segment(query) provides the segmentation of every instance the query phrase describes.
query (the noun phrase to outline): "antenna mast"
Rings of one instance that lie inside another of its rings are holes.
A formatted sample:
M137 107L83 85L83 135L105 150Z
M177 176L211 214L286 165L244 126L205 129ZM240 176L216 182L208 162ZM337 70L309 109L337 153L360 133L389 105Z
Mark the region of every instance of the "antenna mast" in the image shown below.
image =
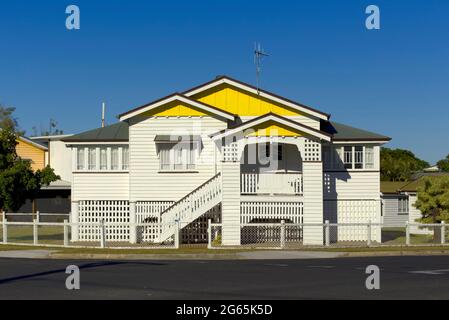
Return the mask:
M105 115L106 109L106 105L103 101L102 106L102 120L101 118L102 128L106 127L105 126Z
M266 53L264 51L261 47L260 43L255 43L255 48L254 52L256 69L256 83L258 95L260 92L260 80L262 68L262 62L263 58L270 56Z

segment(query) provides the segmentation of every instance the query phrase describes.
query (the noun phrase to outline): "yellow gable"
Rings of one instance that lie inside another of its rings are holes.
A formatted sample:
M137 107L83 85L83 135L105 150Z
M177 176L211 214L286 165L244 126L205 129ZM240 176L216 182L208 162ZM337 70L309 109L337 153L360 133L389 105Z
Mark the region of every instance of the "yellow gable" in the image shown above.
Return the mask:
M143 116L149 117L152 116L170 117L185 116L198 117L203 116L207 116L208 114L202 110L200 110L194 107L178 101L175 101L150 111L144 113Z
M289 116L302 115L301 112L251 93L245 91L227 84L223 84L192 96L191 98L239 116L260 116L271 112L283 116Z
M272 136L272 137L277 136L282 136L295 137L302 136L302 133L293 129L283 126L272 121L268 121L245 131L245 136L257 136L261 137Z

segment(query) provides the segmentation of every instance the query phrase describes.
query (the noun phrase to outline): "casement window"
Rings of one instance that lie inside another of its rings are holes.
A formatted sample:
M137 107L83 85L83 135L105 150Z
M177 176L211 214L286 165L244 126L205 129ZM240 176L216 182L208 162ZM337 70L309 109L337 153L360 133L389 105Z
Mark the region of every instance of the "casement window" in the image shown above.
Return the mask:
M355 170L374 169L375 165L374 146L365 146L361 145L351 146L347 146L323 146L323 156L324 168L328 170L339 170L343 169Z
M366 146L365 149L365 169L374 169L374 147L370 146Z
M129 148L127 147L123 147L122 150L122 170L129 170Z
M111 170L114 171L115 171L119 170L119 148L117 147L112 147L111 150Z
M96 148L89 148L88 151L88 170L93 171L94 171L97 169L96 162L96 157L97 153L96 152Z
M85 152L84 148L78 148L77 151L77 170L84 170L85 168Z
M353 147L351 146L345 146L344 149L343 156L344 156L343 160L344 166L346 169L352 169L353 167Z
M107 153L108 155L108 149L106 148L100 148L100 169L101 171L105 171L108 170L108 158Z
M196 161L198 153L198 144L194 142L189 142L185 143L158 143L160 166L160 170L167 171L182 171L195 170L196 166Z
M409 212L409 200L408 196L402 196L398 198L398 214L403 215L407 215Z
M100 171L129 171L129 150L128 146L114 146L110 147L102 146L81 146L76 148L75 156L73 160L76 171L93 171L91 172Z

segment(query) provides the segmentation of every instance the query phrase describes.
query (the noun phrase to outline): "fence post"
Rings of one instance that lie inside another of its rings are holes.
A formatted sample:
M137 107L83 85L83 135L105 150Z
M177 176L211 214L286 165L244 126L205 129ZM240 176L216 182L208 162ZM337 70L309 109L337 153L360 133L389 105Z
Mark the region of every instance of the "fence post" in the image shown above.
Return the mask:
M410 244L410 226L408 221L406 221L406 246L409 246Z
M371 235L372 231L371 233L372 223L370 219L367 226L367 246L370 247L371 245L371 239L372 237Z
M100 238L101 244L101 248L105 248L106 246L106 230L104 220L103 218L100 223L100 228L101 240Z
M207 233L208 239L208 244L207 248L210 249L212 249L212 228L211 221L213 220L209 219L208 220L208 229Z
M130 223L129 227L130 241L131 244L136 244L137 242L137 227L136 222L137 218L136 213L136 202L130 202L129 205Z
M37 223L38 223L42 222L40 220L40 213L38 210L36 213L36 217Z
M179 222L177 221L175 221L175 233L174 237L175 243L175 248L178 249L180 248L180 231Z
M327 220L325 222L325 246L328 247L330 246L330 222L331 221Z
M441 223L441 244L445 244L445 223L443 220Z
M281 249L284 249L285 247L285 230L286 232L285 220L281 220L281 232L280 237L281 235L280 243Z
M5 221L6 217L6 213L4 210L2 213L2 221Z
M64 221L64 247L68 247L69 245L68 228L69 228L68 223L69 223L67 219L65 220Z
M38 245L38 221L39 220L35 219L33 221L33 243L35 246Z
M6 216L5 217L3 221L3 244L7 244L8 243L8 239L7 226L8 222Z

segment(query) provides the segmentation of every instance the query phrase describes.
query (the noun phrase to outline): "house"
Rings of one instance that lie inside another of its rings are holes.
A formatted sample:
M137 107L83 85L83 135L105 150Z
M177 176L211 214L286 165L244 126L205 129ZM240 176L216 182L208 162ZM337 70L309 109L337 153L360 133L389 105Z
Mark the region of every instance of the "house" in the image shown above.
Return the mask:
M62 135L63 136L27 137L20 136L17 141L16 152L20 158L30 161L32 169L36 171L43 169L47 166L51 166L55 172L61 179L52 183L48 186L43 186L35 199L27 201L17 212L20 213L35 213L38 211L42 213L57 214L69 214L71 209L71 200L70 202L72 173L71 166L71 150L67 148L65 143L60 140L71 135ZM9 218L14 220L14 217Z
M228 77L223 76L182 93L175 93L122 114L119 123L62 139L72 151L72 222L89 223L103 221L109 223L130 223L157 222L161 224L152 236L142 235L142 228L114 226L107 235L109 241L147 241L162 242L173 236L176 231L175 222L179 223L185 241L205 240L208 219L222 223L222 240L224 245L240 245L242 234L241 224L257 222L279 222L283 219L288 223L322 224L325 220L342 223L381 222L380 179L380 146L390 141L389 137L331 121L329 114ZM323 228L317 225L305 229L302 238L304 244L323 244ZM72 241L93 241L98 236L90 227L72 229ZM366 239L366 228L356 232L340 234L340 238L350 240ZM374 232L373 236L380 240L380 230Z
M43 144L34 141L24 136L21 136L17 138L16 152L19 157L25 160L30 161L31 166L34 171L40 170L45 168L47 159L47 154L48 148Z
M382 181L381 184L382 210L383 223L385 227L403 227L406 222L412 224L417 223L417 219L422 217L421 211L415 207L418 195L418 188L423 185L424 181L423 178L428 177L449 176L449 173L424 170L425 171L414 173L409 181L396 182ZM415 234L429 234L428 230L414 226L410 226L410 233Z

